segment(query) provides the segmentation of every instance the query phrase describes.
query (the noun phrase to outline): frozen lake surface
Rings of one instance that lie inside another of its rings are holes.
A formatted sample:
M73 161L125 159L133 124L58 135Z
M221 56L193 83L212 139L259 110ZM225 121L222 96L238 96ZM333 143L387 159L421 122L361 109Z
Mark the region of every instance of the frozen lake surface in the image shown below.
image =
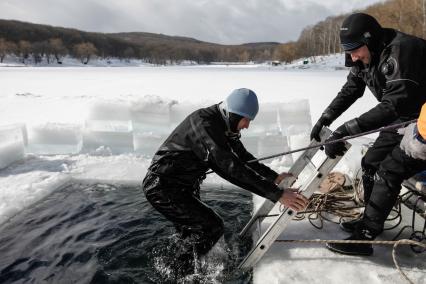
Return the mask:
M87 109L81 106L96 100L111 100L123 102L133 101L148 95L158 96L165 100L175 100L181 103L200 104L206 105L220 101L234 89L243 87L253 89L258 95L260 103L274 102L287 102L304 99L308 99L310 103L312 119L316 119L335 96L345 82L347 71L319 70L286 70L279 68L250 66L246 67L226 67L208 66L206 67L122 67L100 68L93 67L83 68L44 68L22 67L18 68L6 67L0 68L0 83L2 87L0 91L0 117L2 122L20 119L27 119L44 121L50 118L60 121L74 121L83 118ZM366 95L361 99L342 117L341 121L352 118L355 114L359 114L364 111L366 106L372 106L377 103L373 97ZM17 109L22 109L27 112L23 118L21 113L16 113ZM25 99L30 99L32 106L25 105ZM46 106L50 106L48 112L43 111Z

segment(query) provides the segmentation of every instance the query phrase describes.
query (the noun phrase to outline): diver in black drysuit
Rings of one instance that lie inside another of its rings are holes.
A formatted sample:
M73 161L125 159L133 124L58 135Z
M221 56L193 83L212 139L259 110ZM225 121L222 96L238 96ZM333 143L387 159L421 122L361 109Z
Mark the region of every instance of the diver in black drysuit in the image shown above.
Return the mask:
M278 188L277 183L285 177L285 173L280 175L268 167L258 162L246 163L256 158L246 150L240 140L239 125L244 118L252 120L258 112L257 97L250 89L237 89L222 103L198 110L189 115L170 135L155 154L143 183L143 189L149 202L169 220L173 222L177 230L189 246L187 250L188 255L182 258L189 258L193 249L199 255L204 255L210 250L223 234L224 226L222 219L210 208L200 200L200 184L206 176L207 170L211 169L221 177L242 188L275 202L280 201L289 206L299 210L306 205L307 199L301 195Z

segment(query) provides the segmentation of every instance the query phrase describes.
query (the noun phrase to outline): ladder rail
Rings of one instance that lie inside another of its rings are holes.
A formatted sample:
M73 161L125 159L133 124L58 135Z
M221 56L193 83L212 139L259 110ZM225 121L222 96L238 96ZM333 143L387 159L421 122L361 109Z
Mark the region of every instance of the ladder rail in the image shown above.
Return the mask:
M279 236L285 229L293 218L298 212L286 207L264 233L257 242L255 246L249 253L239 266L239 268L245 270L253 267L269 248L272 244ZM311 178L314 179L315 177Z
M285 208L262 235L256 243L256 244L239 266L240 269L246 270L254 266L263 256L278 237L285 229L296 214L297 212L288 208ZM321 182L325 179L327 175L343 157L338 157L335 159L329 159L327 156L317 167L312 175L302 187L302 191L301 194L308 198L318 189ZM351 148L348 142L346 145L347 149Z
M318 147L304 151L298 158L290 168L289 173L295 177L293 178L288 178L283 181L283 184L280 184L280 187L287 188L291 187L294 181L303 170L309 162L315 155L319 151ZM240 238L245 236L246 234L251 233L254 229L254 225L257 221L262 222L265 218L261 216L266 216L273 208L276 204L266 199L253 215L249 221L242 230L239 234ZM325 141L326 138L328 138L332 131L327 128L323 128L320 134L321 141ZM312 146L321 143L314 140L312 140L309 146Z

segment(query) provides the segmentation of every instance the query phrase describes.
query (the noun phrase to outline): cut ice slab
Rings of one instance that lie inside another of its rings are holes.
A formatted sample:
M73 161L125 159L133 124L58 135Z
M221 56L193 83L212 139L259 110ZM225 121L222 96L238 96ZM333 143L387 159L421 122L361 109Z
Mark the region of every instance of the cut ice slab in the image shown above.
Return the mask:
M290 150L288 146L287 140L288 139L280 134L275 134L277 135L267 135L259 138L258 143L258 154L261 158L262 157L273 155L279 153ZM283 157L285 161L284 160L284 165L286 166L290 166L293 162L292 157L291 155L287 155Z
M310 131L311 127L311 117L309 104L309 100L301 100L301 101L279 104L279 113L280 123L283 132L287 135L293 135L297 134L306 133Z
M149 126L161 128L168 128L170 125L170 109L172 105L176 103L176 101L172 101L164 100L159 97L155 96L145 96L143 99L133 102L131 108L131 116L135 129L139 130L146 131Z
M157 110L159 109L154 107L150 110L145 110L133 111L132 114L132 120L134 124L141 125L149 125L160 126L164 127L164 126L168 127L170 124L170 113L168 107L167 109L163 109Z
M280 123L280 117L279 108L280 104L271 104L263 104L260 106L260 110L256 118L250 126L250 128L247 132L255 134L262 135L268 132L275 133L282 133L282 126Z
M158 149L167 137L166 135L162 134L154 133L150 132L140 133L135 132L134 135L134 150L135 152L145 154L143 155L153 156L154 154Z
M112 102L97 102L92 104L89 109L88 118L90 120L114 120L118 121L122 120L126 121L127 120L131 120L130 104L117 101Z
M130 120L86 120L85 123L85 130L87 131L98 132L120 132L125 133L130 132L133 130L132 121Z
M85 130L83 134L83 147L82 152L88 153L95 151L100 147L107 147L111 150L111 154L115 154L128 153L133 152L133 132L111 132L93 131L89 131Z
M82 145L82 127L78 125L55 123L47 123L47 124L29 127L28 132L28 141L27 152L38 154L74 154L80 152Z
M4 126L0 127L0 169L4 168L15 162L20 160L24 158L24 152L25 154L24 145L24 138L22 130L23 130L22 125L18 124L14 124L16 125L12 125Z
M133 121L133 131L136 133L155 133L159 135L168 135L173 130L170 126L170 124L168 120L167 119L167 123L148 123L137 121Z
M187 103L188 104L175 104L171 106L170 111L170 119L171 127L173 128L179 124L181 122L189 115L193 112L201 107L205 107L209 105L204 105L204 106Z

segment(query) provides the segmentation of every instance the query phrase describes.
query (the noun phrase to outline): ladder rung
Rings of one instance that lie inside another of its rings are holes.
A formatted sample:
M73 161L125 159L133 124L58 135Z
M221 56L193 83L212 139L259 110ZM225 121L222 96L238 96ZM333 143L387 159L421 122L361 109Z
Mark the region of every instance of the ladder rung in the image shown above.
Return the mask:
M338 157L335 159L330 159L325 156L315 156L318 149L314 149L317 151L306 151L295 163L295 167L292 167L292 170L296 169L296 173L292 172L297 177L308 166L314 169L302 186L302 194L308 198L316 191L317 191L321 183L326 177L328 173L332 170L342 157ZM286 207L275 219L272 223L259 239L256 244L239 266L242 269L248 269L254 266L266 252L275 241L282 233L296 214L297 212ZM258 219L265 219L260 216L264 216L268 215L275 205L269 201L265 201L257 211L249 222L244 228L240 235L244 235L246 233L251 231L250 229ZM346 142L346 147L350 149L350 144ZM311 160L314 158L322 158L319 160ZM309 162L306 161L306 157L309 157Z
M253 215L249 221L243 229L239 234L240 238L249 233L253 231L253 226L257 221L261 222L264 218L259 216L264 216L268 214L273 208L275 204L269 200L265 200L259 208ZM312 159L318 151L318 147L313 149L310 149L303 152L301 156L296 160L292 166L289 171L295 178L301 173L308 163L312 163ZM332 132L327 128L323 128L320 134L321 141L325 141L325 140ZM288 183L282 186L286 188L290 187L294 180L285 179L287 180L283 181ZM312 139L310 146L320 143Z

